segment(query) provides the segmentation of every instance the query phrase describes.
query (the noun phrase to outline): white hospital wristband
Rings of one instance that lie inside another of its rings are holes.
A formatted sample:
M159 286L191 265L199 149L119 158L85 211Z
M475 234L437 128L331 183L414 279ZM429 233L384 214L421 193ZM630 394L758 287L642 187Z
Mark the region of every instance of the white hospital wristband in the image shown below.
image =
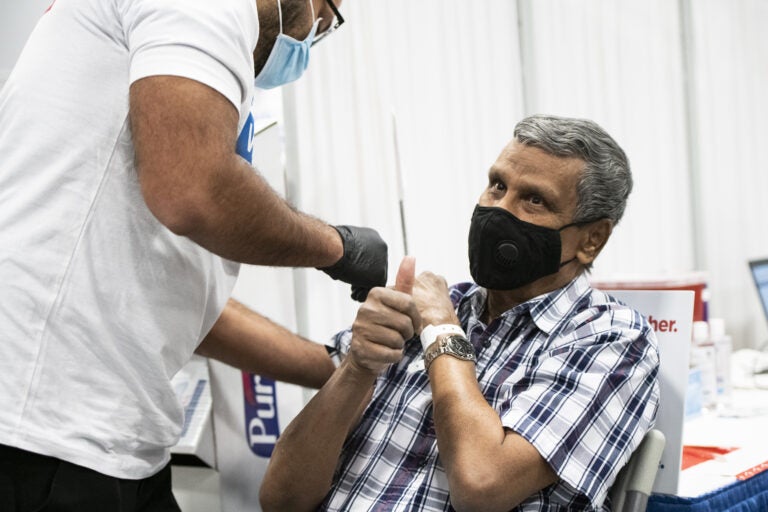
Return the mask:
M446 334L455 334L460 335L466 338L466 335L463 330L459 325L451 324L443 324L435 326L436 325L428 324L422 331L420 336L422 347L424 351L433 343L434 343L439 335Z

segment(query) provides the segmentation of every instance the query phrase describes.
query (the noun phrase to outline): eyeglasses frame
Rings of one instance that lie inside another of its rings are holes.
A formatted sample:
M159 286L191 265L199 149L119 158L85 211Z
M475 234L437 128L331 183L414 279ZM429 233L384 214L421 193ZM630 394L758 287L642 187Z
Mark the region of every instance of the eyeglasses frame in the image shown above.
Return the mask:
M321 41L326 37L332 33L342 25L345 21L343 17L340 13L338 9L332 0L326 0L326 2L334 14L336 22L331 24L327 30L318 35L316 35L311 45L313 46Z

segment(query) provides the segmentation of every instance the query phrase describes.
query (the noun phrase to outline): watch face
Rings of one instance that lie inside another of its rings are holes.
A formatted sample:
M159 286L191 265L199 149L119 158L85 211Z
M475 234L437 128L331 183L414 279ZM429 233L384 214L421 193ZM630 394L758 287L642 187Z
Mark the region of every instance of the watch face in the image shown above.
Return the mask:
M476 357L473 346L463 336L452 334L440 339L427 348L424 357L424 362L427 369L428 369L432 361L439 356L443 354L448 354L463 360L470 361L476 361Z
M444 341L447 351L455 354L460 357L468 359L475 359L475 354L472 345L463 337L455 335L449 335Z

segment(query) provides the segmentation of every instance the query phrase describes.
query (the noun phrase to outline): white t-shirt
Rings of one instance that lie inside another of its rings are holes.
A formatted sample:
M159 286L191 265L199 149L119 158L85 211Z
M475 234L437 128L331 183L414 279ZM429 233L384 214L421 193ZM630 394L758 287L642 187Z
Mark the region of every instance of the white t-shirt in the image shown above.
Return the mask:
M128 116L129 84L143 77L161 74L188 77L218 90L240 111L240 147L253 131L250 109L253 79L252 53L259 34L255 0L57 0L37 25L0 95L0 443L53 456L120 478L145 478L168 462L170 448L178 439L184 417L169 380L180 369L219 316L235 282L239 265L225 260L163 227L149 211L139 190Z

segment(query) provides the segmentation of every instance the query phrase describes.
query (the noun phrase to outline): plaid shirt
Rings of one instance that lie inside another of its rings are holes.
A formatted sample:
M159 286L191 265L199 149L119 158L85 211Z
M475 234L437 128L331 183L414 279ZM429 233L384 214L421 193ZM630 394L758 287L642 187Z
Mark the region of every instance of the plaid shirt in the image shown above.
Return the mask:
M514 511L563 511L608 510L605 497L614 478L655 421L659 393L657 379L659 361L655 335L642 315L603 293L590 288L583 274L565 287L520 304L486 325L480 320L486 304L486 290L468 282L452 287L450 294L461 324L477 353L476 374L485 399L498 413L505 427L519 434L536 447L561 480L527 498ZM346 511L451 511L447 476L437 450L429 381L426 372L414 365L423 355L418 337L407 342L402 361L386 370L377 380L374 395L361 420L344 445L331 489L319 510ZM334 340L338 352L347 353L351 339L350 330L337 334Z

